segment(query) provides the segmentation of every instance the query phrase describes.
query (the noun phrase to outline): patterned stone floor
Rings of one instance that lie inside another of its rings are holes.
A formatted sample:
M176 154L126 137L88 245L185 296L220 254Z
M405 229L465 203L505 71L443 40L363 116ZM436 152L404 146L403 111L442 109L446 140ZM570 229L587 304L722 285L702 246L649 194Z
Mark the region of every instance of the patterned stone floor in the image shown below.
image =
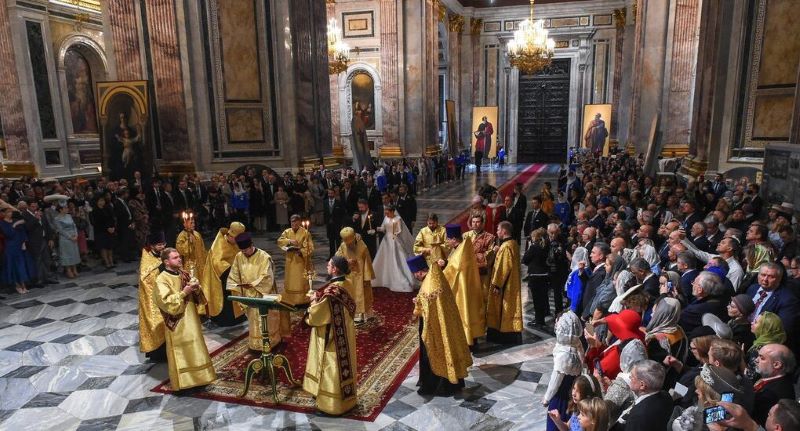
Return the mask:
M442 398L421 397L415 392L416 368L412 371L374 422L354 421L152 393L148 390L167 378L166 365L149 363L138 351L137 268L134 264L121 264L113 271L92 271L82 274L78 279L41 289L34 289L26 296L12 295L0 299L0 430L176 430L217 429L240 430L253 429L442 430L478 429L483 430L544 429L546 410L540 403L552 366L552 340L549 334L528 328L532 311L524 288L526 332L523 346L499 351L483 343L467 380L467 388L456 397ZM492 170L476 181L472 173L467 180L456 181L432 189L418 196L418 229L429 211L438 212L441 220L447 220L465 208L478 186L486 182L499 186L525 167L521 165ZM206 327L205 338L211 352L243 332L246 327L218 328L210 324ZM283 257L275 245L276 234L258 237L256 243L275 256L278 280L282 279ZM321 229L314 232L317 249L314 260L319 273L323 273L328 248ZM539 191L542 180L553 180L558 166L549 166L526 189Z

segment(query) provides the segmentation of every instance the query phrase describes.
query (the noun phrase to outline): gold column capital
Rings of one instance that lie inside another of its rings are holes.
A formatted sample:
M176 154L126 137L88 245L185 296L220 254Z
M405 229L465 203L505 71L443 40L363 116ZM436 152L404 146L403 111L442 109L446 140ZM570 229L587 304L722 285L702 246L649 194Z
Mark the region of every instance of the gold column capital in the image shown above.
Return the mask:
M613 12L613 16L615 24L617 29L622 29L625 27L626 23L627 8L623 8L619 9L615 9Z
M443 23L446 22L447 18L447 10L446 6L442 4L440 0L436 0L434 5L438 7L438 20Z
M472 18L471 21L471 34L475 36L480 35L481 31L482 31L483 19L479 18Z
M448 30L451 32L459 33L463 32L465 21L463 16L459 15L450 15L448 19Z

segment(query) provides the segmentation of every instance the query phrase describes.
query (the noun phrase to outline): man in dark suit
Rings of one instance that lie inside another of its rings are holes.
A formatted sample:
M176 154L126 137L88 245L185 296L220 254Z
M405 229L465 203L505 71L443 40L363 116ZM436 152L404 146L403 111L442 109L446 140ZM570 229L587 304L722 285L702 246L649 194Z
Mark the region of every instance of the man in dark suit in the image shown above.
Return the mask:
M38 208L38 203L35 199L19 200L17 207L25 222L24 226L26 231L28 240L26 244L28 252L34 262L35 274L33 274L36 283L34 287L44 284L57 284L50 269L51 263L51 251L53 235L49 223L43 219L43 215Z
M546 228L549 220L547 215L541 208L541 200L538 196L531 199L531 210L527 214L524 221L523 232L526 238L529 238L531 232L539 228Z
M511 196L512 196L512 204L515 209L525 215L527 210L527 199L523 191L523 183L517 182L515 185L514 191Z
M708 252L713 253L715 252L717 247L722 239L724 235L719 229L719 223L715 217L711 217L706 224L706 239L708 242Z
M194 197L192 193L188 188L188 184L185 180L181 180L178 184L178 190L174 193L175 205L175 211L180 212L193 210L194 206Z
M679 324L687 335L702 325L702 316L707 313L711 313L722 319L727 319L727 301L724 300L724 295L725 289L720 277L715 273L707 271L703 271L695 278L692 288L692 294L695 298L681 313Z
M135 226L132 214L127 204L129 193L127 189L123 188L118 191L112 202L114 215L117 221L116 253L119 258L126 262L131 262L134 258L134 254L135 234L134 230Z
M358 200L358 211L350 217L345 216L346 221L345 225L353 228L355 232L359 234L366 245L373 260L377 251L377 235L376 228L381 225L375 223L382 223L382 217L375 217L366 199L363 198Z
M770 410L780 399L786 398L796 400L793 375L796 367L796 358L789 348L781 344L767 344L759 349L756 361L756 369L761 378L754 385L755 400L752 418L759 424L765 424Z
M679 273L681 274L679 286L675 286L673 287L683 294L687 303L691 303L694 299L692 292L692 286L695 278L699 275L700 271L696 268L697 262L693 253L686 251L678 254L677 259L677 268Z
M335 190L332 188L327 190L328 197L324 201L324 219L326 226L326 232L329 242L329 255L334 256L341 242L340 232L345 214L344 209L340 201L335 195Z
M274 196L282 182L271 172L265 171L262 172L262 186L264 197L264 201L266 205L267 231L277 231L278 227L276 221L275 203Z
M666 431L670 425L670 420L673 410L673 400L662 388L665 377L665 369L663 365L653 360L640 360L634 364L631 370L629 386L635 397L633 404L627 411L623 411L617 423L611 430L616 431Z
M176 211L176 205L174 193L171 183L168 181L163 184L162 201L162 206L161 217L163 229L168 244L175 244L178 232L178 228L179 224L178 220L181 216Z
M724 177L722 173L717 173L714 181L710 185L710 189L714 194L717 199L722 198L725 193L728 189L724 181Z
M698 222L702 222L703 216L696 209L696 203L692 201L686 200L681 207L681 211L684 215L684 220L681 226L681 228L687 232L691 231L693 225Z
M708 252L712 252L714 251L709 249L709 242L706 236L706 227L705 223L701 222L696 222L692 225L689 237L690 240L699 250Z
M361 197L366 200L371 211L378 211L382 205L381 194L377 187L374 186L374 178L370 177L364 182L364 186Z
M756 309L750 317L751 322L762 312L767 311L777 314L780 318L787 336L789 345L793 345L794 327L797 315L800 311L797 296L781 284L783 271L778 263L771 262L762 265L759 270L758 283L749 287L746 294L752 298Z
M581 300L582 317L587 318L591 317L594 311L590 305L593 303L597 290L606 278L605 262L606 258L611 252L610 245L601 242L594 244L590 251L590 260L594 269L585 285L585 288Z
M408 187L404 184L399 185L399 192L396 207L397 212L401 217L409 230L409 231L413 231L413 226L416 220L417 209L417 205L414 197L408 194Z
M150 228L150 232L163 231L163 224L161 218L163 207L163 201L166 199L161 188L161 182L158 178L154 178L151 183L151 187L146 194L146 204L148 211Z
M352 181L350 179L346 179L343 184L343 187L340 193L340 198L345 214L351 215L357 211L358 194L352 185Z
M637 257L632 260L629 265L630 270L636 279L638 284L642 284L642 291L649 295L652 301L653 301L660 296L659 289L660 287L658 278L652 271L649 263L644 258Z
M509 221L513 227L512 237L519 243L520 241L520 236L523 229L523 225L525 216L524 209L519 206L515 206L511 195L504 197L504 203L505 209L498 221Z

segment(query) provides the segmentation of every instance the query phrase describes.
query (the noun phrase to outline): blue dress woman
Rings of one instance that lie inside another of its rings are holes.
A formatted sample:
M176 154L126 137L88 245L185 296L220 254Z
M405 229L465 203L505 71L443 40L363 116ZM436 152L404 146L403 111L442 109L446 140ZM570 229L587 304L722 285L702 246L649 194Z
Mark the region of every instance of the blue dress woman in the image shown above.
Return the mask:
M0 283L8 285L14 285L18 293L23 294L28 292L25 283L29 282L33 273L33 264L26 250L27 235L24 226L24 220L20 219L14 221L12 208L0 208L0 231L5 240L5 251L0 269Z

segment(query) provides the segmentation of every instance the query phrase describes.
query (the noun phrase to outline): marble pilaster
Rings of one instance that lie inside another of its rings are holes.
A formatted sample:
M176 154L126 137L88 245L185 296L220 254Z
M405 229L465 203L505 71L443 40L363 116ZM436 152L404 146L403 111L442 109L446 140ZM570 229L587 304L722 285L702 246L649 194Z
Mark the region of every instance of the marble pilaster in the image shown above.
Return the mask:
M614 58L614 66L612 88L611 90L612 96L611 100L613 101L612 108L611 129L612 139L619 139L619 122L621 99L620 101L622 83L623 67L623 55L625 43L625 32L627 17L627 9L623 8L615 10L614 17L616 28Z
M166 173L181 173L194 170L194 166L188 140L186 103L185 99L176 14L175 2L171 0L146 0L147 27L149 36L148 47L150 52L152 67L152 79L157 103L156 107L160 139L161 153L164 162L160 170ZM117 52L117 58L121 57Z
M331 103L331 149L335 148L340 146L339 140L340 130L339 105L338 103L333 103L338 99L339 89L337 75L329 75L329 91ZM326 15L328 19L335 18L337 14L335 10L336 6L335 2L331 1L326 1Z
M381 48L380 55L380 69L382 84L383 141L385 147L400 148L400 116L399 87L399 62L398 15L398 9L396 0L380 0L380 44Z
M689 147L689 155L686 161L682 166L682 171L692 177L704 173L708 166L708 155L711 144L712 118L715 99L718 70L721 66L718 61L718 57L722 17L721 4L720 0L704 0L699 11L703 23L699 31L699 40L695 78L695 89L692 104L692 120Z
M426 35L425 46L426 58L424 59L425 69L424 83L425 87L424 98L425 103L424 120L425 132L423 144L423 152L430 153L441 151L438 142L439 121L438 68L439 61L438 48L438 41L439 9L437 0L426 0L425 31Z
M103 10L103 15L107 21L105 29L110 35L111 45L113 49L117 80L140 80L145 76L142 65L139 22L140 17L134 1L129 0L109 0L101 3Z
M456 110L455 114L456 126L456 142L449 144L450 151L454 154L463 147L459 126L461 118L459 114L458 104L460 99L462 70L461 69L461 39L464 26L464 17L460 15L450 15L448 18L448 82L449 86L448 91L448 99L456 102Z
M34 174L35 168L32 162L27 129L23 109L22 96L17 71L17 64L12 39L9 11L8 7L0 7L0 94L3 94L3 101L0 105L0 126L3 132L5 149L3 153L4 159L4 168L0 172L0 176L16 176Z
M668 45L669 59L665 64L666 70L665 75L670 77L664 89L665 105L665 111L663 129L662 152L674 153L681 155L688 151L689 139L689 134L691 126L691 104L687 104L686 100L692 100L692 94L694 87L694 71L697 52L697 41L699 2L695 0L678 0L674 5L673 17L670 23L672 36Z
M403 138L401 146L405 155L419 155L424 153L427 136L426 116L427 106L426 97L428 68L426 64L426 58L428 54L428 47L426 41L429 35L427 27L432 9L430 0L410 0L402 3L403 45L405 49L403 77L404 84L403 91L404 97Z

